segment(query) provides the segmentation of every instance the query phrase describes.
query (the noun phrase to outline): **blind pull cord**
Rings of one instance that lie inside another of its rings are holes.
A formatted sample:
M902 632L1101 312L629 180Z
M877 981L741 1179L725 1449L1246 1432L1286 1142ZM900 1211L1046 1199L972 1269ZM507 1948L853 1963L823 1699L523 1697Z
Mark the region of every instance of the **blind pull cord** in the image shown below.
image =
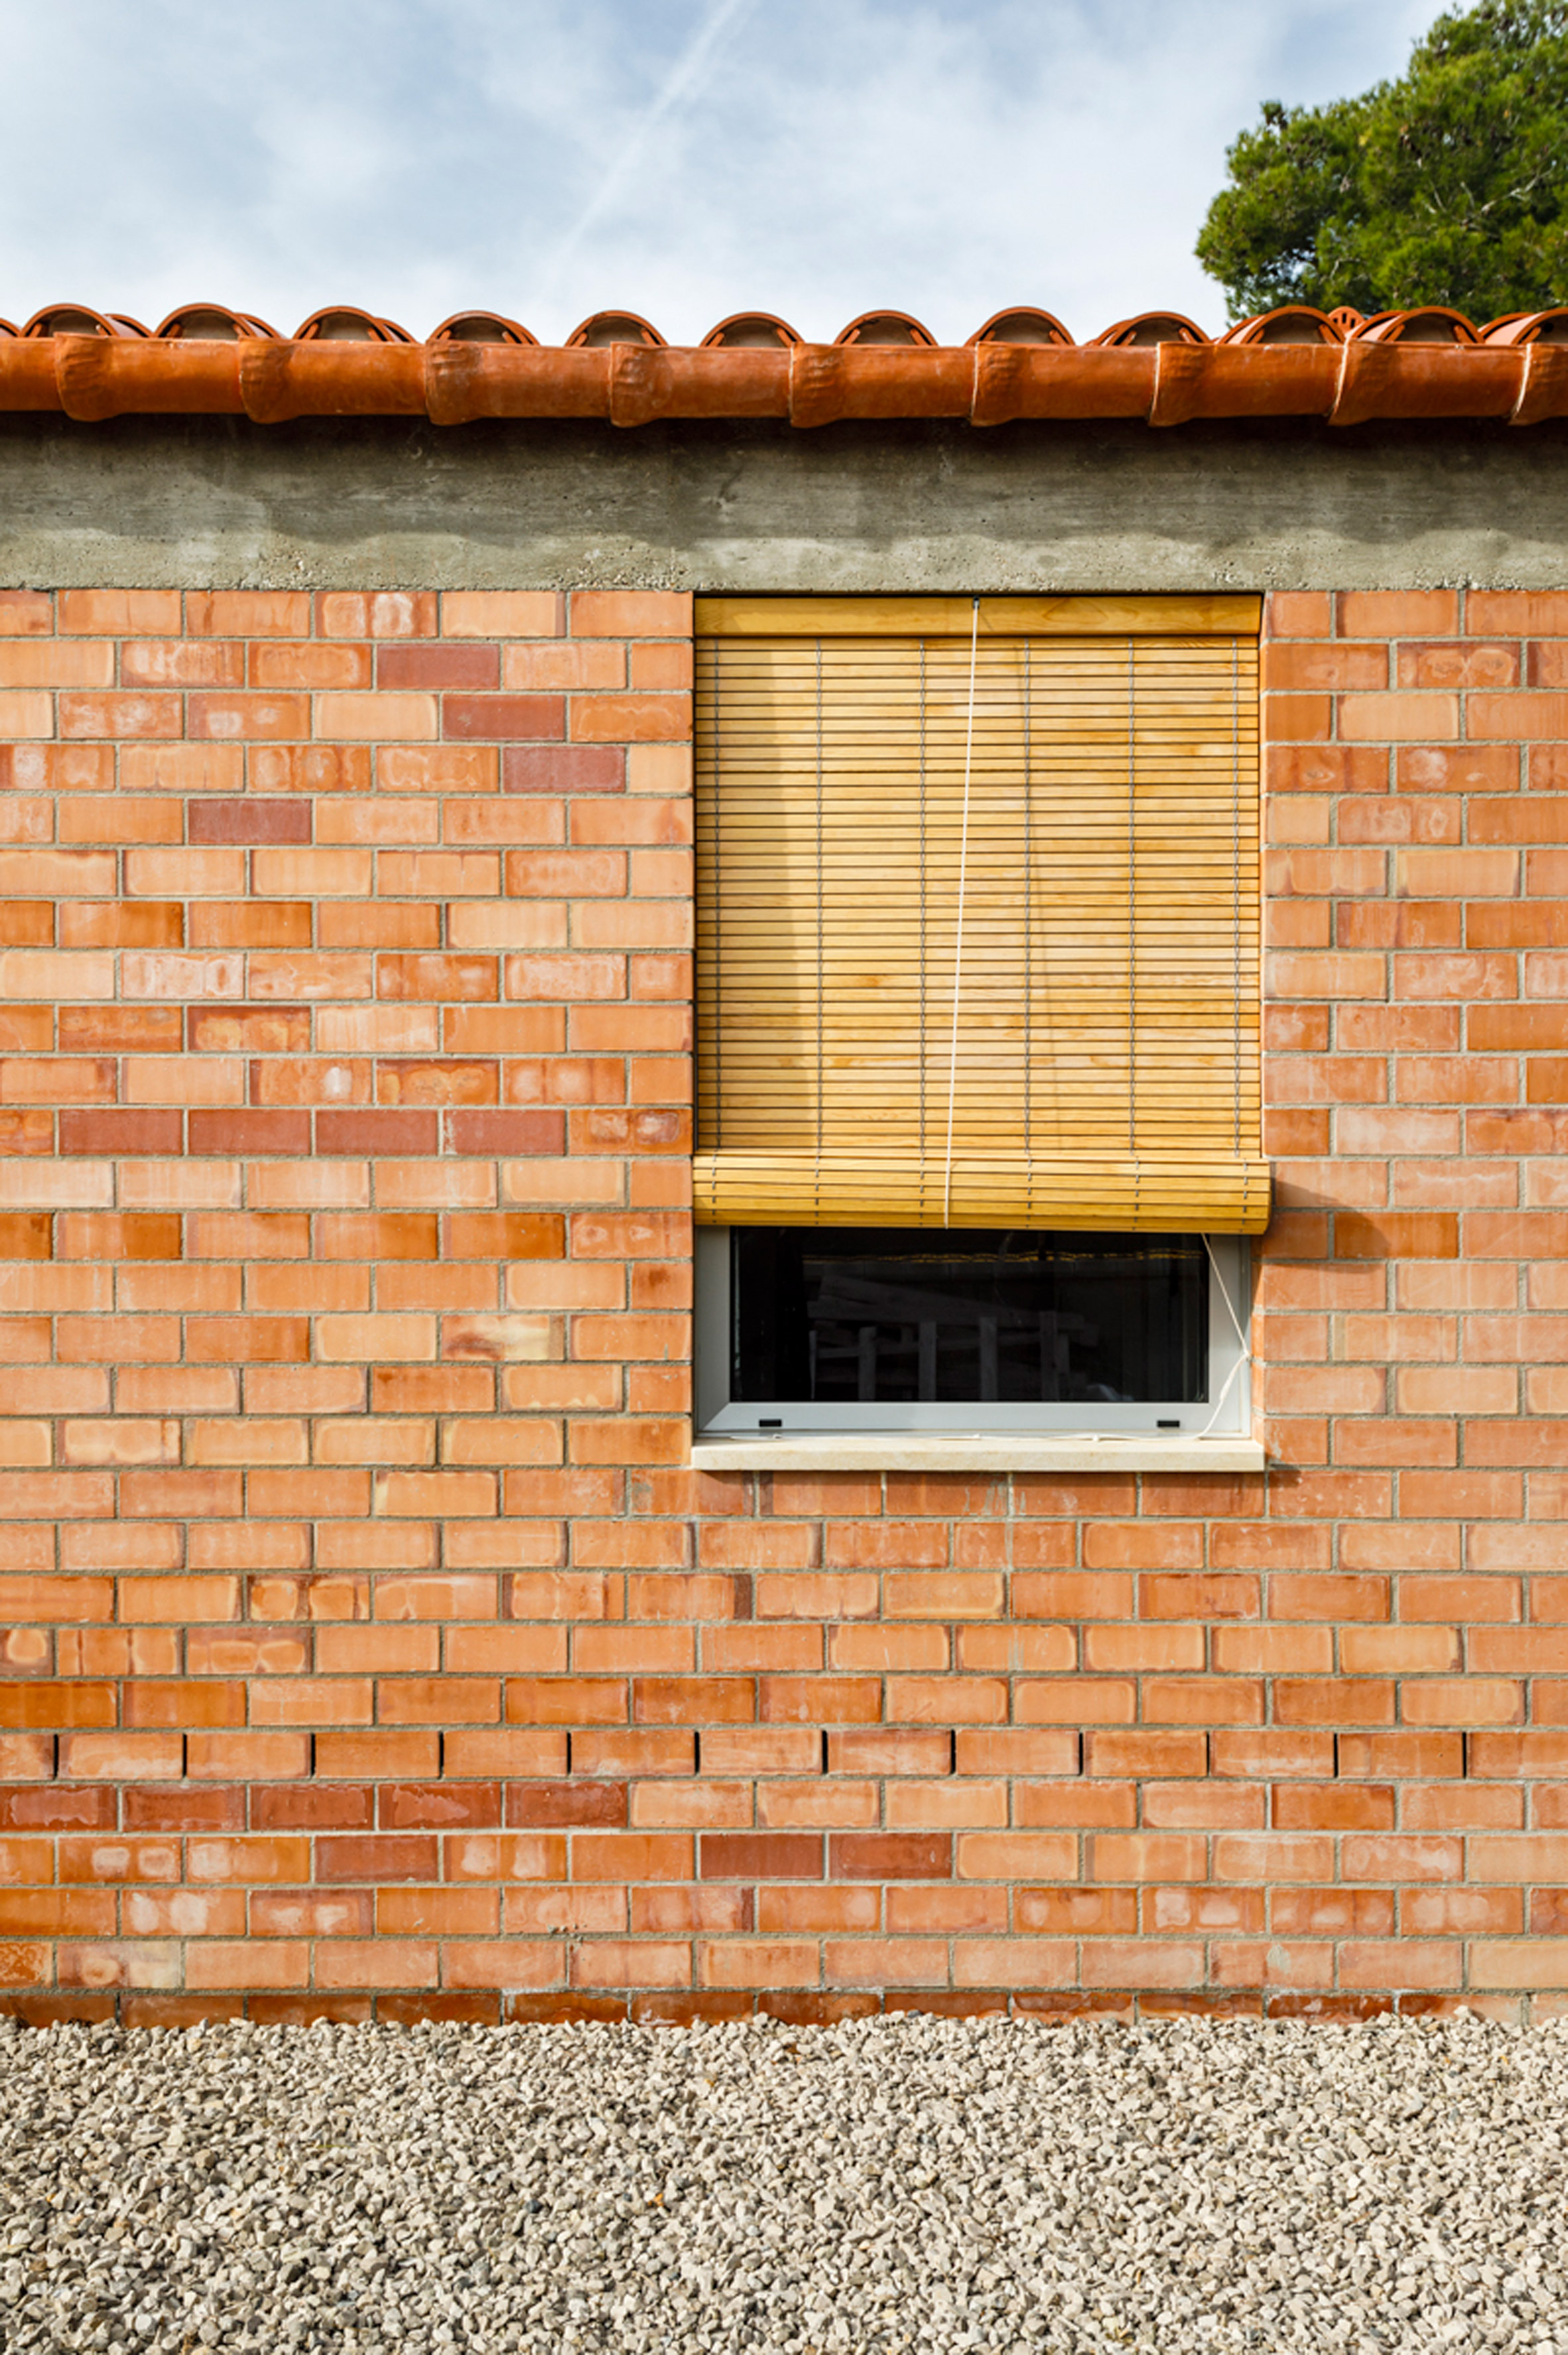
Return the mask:
M1127 900L1128 1150L1133 1187L1132 1222L1136 1230L1141 1222L1141 1170L1137 1142L1137 943L1136 832L1136 641L1130 634L1127 640Z
M722 730L723 665L715 659L711 674L713 769L712 817L713 852L713 931L712 935L714 1081L712 1092L714 1151L723 1151L723 952L725 937L723 910L723 815L721 785L724 765Z
M824 852L823 645L819 636L815 648L816 869L816 1153L813 1190L813 1219L816 1223L820 1214L825 1121Z
M1023 1021L1023 1131L1026 1215L1032 1220L1034 1206L1032 1156L1032 854L1031 694L1030 641L1026 637L1023 644L1023 843L1024 894L1023 939L1024 953Z
M918 1204L923 1221L926 1207L927 1091L929 1082L927 1028L927 759L926 755L927 697L926 642L923 637L919 650L919 836L918 853L919 899L919 1058L918 1154L921 1173Z
M1241 896L1240 892L1239 641L1232 640L1232 974L1233 1155L1241 1158Z
M1232 1303L1228 1288L1208 1234L1203 1234L1202 1239L1208 1258L1239 1344L1239 1354L1227 1376L1209 1421L1195 1436L1200 1439L1211 1435L1243 1368L1250 1369L1253 1361L1249 1338Z
M973 599L971 643L965 739L955 957L955 973L944 1188L944 1227L951 1224L951 1198L966 874L976 694L979 598Z

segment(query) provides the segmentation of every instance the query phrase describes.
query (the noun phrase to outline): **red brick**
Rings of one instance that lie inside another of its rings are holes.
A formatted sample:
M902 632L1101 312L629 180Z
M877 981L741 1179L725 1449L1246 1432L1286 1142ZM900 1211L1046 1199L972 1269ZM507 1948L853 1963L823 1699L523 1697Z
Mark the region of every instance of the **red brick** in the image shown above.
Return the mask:
M446 689L495 690L500 687L500 646L478 643L441 645L411 643L383 645L377 655L377 685L383 689Z
M699 1870L704 1879L745 1881L821 1880L824 1869L823 1842L819 1833L802 1831L705 1833L701 1840Z
M442 698L443 731L448 740L462 741L540 742L562 740L566 733L566 706L561 697L448 692Z

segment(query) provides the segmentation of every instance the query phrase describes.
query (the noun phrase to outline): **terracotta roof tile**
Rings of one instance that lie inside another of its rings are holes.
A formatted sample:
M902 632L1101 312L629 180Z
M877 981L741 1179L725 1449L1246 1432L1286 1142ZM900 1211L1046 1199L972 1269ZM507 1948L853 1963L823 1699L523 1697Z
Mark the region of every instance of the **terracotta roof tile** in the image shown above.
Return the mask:
M60 334L76 333L112 336L125 330L108 315L81 306L64 304L48 307L36 314L19 332L23 337L47 337Z
M1030 307L1012 308L997 312L966 340L970 346L984 343L1060 346L1069 346L1074 341L1061 321L1052 314Z
M1304 344L1327 343L1337 344L1345 340L1344 320L1349 314L1338 313L1330 314L1307 305L1284 305L1273 312L1238 322L1220 340L1225 344L1286 343Z
M1025 306L997 312L963 346L942 346L909 314L870 311L851 321L832 344L811 343L773 314L733 314L697 346L668 346L651 322L624 311L595 313L560 346L540 346L522 324L487 311L453 314L421 343L390 320L349 305L320 309L286 339L258 317L213 304L189 304L171 313L153 334L132 318L68 304L45 307L19 330L0 320L0 410L60 411L85 423L123 413L229 413L264 423L307 416L426 415L443 425L483 418L584 418L629 427L659 420L773 418L807 428L844 419L952 418L985 426L1019 420L1131 419L1163 427L1200 419L1301 416L1346 424L1376 420L1488 419L1523 425L1568 414L1568 305L1477 325L1443 306L1375 315L1289 305L1237 325L1216 341L1183 315L1155 311L1120 321L1081 346L1051 314Z
M402 327L352 306L331 306L315 313L295 330L294 341L347 341L411 343L414 340Z
M1489 344L1514 345L1523 343L1568 343L1568 306L1538 313L1509 314L1492 323L1482 331L1482 339Z
M1370 317L1350 331L1350 339L1385 342L1473 345L1481 340L1473 324L1460 313L1447 306L1426 306L1410 311L1391 311Z
M276 340L276 330L265 322L213 304L194 304L181 306L165 317L155 332L157 339L208 340L238 340L254 337Z
M919 322L902 312L883 311L864 313L848 324L835 339L836 345L845 346L935 347L936 338Z
M566 348L590 347L598 348L625 345L648 347L664 347L666 340L656 328L637 314L609 311L592 314L580 325L567 339Z
M461 342L511 344L537 346L538 339L521 324L502 314L471 311L452 314L433 330L427 340L432 344Z
M803 340L796 330L774 314L757 313L734 314L717 324L703 339L702 348L777 347L799 345Z
M1196 324L1182 314L1154 312L1139 314L1113 325L1091 340L1091 347L1143 347L1175 343L1203 346L1211 340Z

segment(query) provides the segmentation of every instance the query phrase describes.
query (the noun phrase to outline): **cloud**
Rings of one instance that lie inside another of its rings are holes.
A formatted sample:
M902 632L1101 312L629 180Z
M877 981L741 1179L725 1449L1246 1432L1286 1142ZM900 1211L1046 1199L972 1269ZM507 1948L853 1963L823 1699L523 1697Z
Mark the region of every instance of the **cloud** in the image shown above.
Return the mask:
M592 308L632 306L682 340L739 307L777 310L816 336L871 305L911 309L943 336L962 336L1004 303L1043 303L1083 336L1136 308L1170 304L1217 325L1222 302L1191 257L1192 238L1223 176L1223 149L1266 96L1315 102L1399 72L1435 0L837 0L757 7L752 0L271 0L267 9L215 11L203 0L0 0L7 67L7 141L0 161L0 311L17 319L48 301L81 300L155 319L181 300L222 300L262 312L285 329L323 302L360 302L422 331L453 308L488 304L557 339Z
M677 106L691 101L709 72L720 42L755 5L755 0L719 0L670 71L630 137L618 146L597 188L551 256L542 274L542 287L552 293L592 228L631 190L634 176L646 154L654 133Z

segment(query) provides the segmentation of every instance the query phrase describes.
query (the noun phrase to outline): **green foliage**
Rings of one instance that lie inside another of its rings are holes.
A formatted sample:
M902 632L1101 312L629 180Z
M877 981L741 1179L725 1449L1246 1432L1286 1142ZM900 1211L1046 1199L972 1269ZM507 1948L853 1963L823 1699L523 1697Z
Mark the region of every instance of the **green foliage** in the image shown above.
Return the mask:
M1443 15L1413 49L1407 75L1354 98L1313 110L1265 103L1258 127L1242 133L1227 154L1231 184L1214 199L1195 249L1206 271L1224 286L1232 320L1289 302L1375 312L1429 304L1453 304L1478 321L1568 301L1568 0L1481 0L1479 5Z

